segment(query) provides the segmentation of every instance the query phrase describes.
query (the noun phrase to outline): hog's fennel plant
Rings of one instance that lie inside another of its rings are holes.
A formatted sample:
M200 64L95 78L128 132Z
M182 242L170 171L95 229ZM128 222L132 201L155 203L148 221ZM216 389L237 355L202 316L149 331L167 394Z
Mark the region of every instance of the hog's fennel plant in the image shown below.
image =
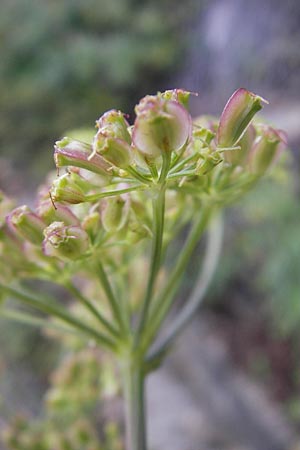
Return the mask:
M91 143L66 137L55 143L54 158L59 174L39 189L35 209L23 205L12 210L11 202L3 193L1 201L0 282L2 298L11 297L50 316L51 320L2 305L1 314L7 318L79 334L115 355L123 382L127 450L146 450L144 384L146 375L160 364L177 335L193 316L206 292L215 270L220 252L222 233L220 211L243 195L264 175L286 143L285 134L266 125L253 122L253 118L266 101L245 89L238 89L228 101L219 120L205 115L193 121L188 111L189 92L177 89L144 97L135 108L136 118L131 127L122 111L109 110L96 121L97 131ZM181 280L197 244L207 230L207 243L198 281L191 295L167 322ZM59 300L43 292L32 292L25 281L29 280L44 280L62 286L90 315L89 319L77 314ZM189 230L185 243L171 263L166 264L169 247L184 227Z

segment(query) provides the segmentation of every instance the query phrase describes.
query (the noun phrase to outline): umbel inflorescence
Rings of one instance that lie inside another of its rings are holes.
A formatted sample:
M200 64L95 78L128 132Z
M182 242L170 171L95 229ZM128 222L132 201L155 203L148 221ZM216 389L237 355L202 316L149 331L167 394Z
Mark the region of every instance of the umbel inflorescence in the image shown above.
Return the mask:
M0 285L3 296L9 296L56 318L55 326L76 331L117 354L125 381L124 388L129 404L127 410L128 448L141 450L146 448L141 410L141 391L134 388L135 383L140 385L145 375L161 358L177 333L194 314L199 298L204 295L217 260L217 237L216 216L223 207L237 200L261 178L273 163L286 143L285 133L252 120L266 102L260 97L244 89L237 90L228 101L219 120L213 117L203 116L193 121L188 111L189 92L176 89L143 98L135 108L136 118L131 126L126 115L116 110L107 111L96 123L97 130L91 143L66 137L56 142L54 156L58 174L38 190L35 209L25 205L12 210L11 202L3 195L1 200ZM177 312L170 331L162 341L157 341L157 337L172 306L182 275L201 236L208 227L212 229L198 293ZM34 294L23 283L27 279L41 279L64 286L87 313L78 314L49 295ZM176 259L165 268L164 263L171 243L185 226L190 229L187 239ZM16 315L7 307L2 306L2 313L10 318L29 319L24 313ZM39 318L40 324L49 326L49 322ZM135 399L140 408L135 407Z

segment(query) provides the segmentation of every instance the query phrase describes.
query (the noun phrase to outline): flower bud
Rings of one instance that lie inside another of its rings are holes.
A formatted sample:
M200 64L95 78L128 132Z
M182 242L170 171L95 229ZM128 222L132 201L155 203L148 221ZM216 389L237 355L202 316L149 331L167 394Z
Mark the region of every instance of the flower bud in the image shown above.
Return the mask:
M63 259L76 259L84 254L89 249L89 238L86 232L81 228L77 226L67 226L62 222L54 222L44 230L43 252L48 256L54 256Z
M181 104L187 109L188 109L190 96L192 93L188 91L181 89L175 89L171 90L168 90L162 93L158 93L163 99L175 101ZM193 95L199 95L194 93L193 93Z
M82 222L82 228L87 232L91 239L94 239L97 235L99 231L101 226L100 223L100 216L99 212L95 211L96 212L91 212L87 215L84 218Z
M96 154L100 154L106 160L118 168L125 169L133 163L133 152L130 145L131 141L131 137L128 131L129 125L120 111L112 110L105 113L96 123L99 130L95 136L93 142L93 150L91 157Z
M252 119L257 112L262 109L264 103L268 103L263 98L243 88L241 88L235 91L228 101L222 113L220 120L217 136L218 147L229 148L236 146L245 132Z
M159 96L145 96L136 107L136 111L137 117L134 125L132 139L134 144L139 151L149 158L155 158L166 152L170 152L180 150L188 141L191 135L191 128L192 124L190 115L184 107L179 103L175 101L165 99Z
M128 239L131 244L135 244L139 242L143 239L151 237L151 231L146 225L141 222L137 220L131 220L129 224L129 230L130 232L128 236Z
M125 141L121 139L110 136L108 130L99 130L94 139L93 144L93 151L102 155L104 159L120 169L125 169L130 166L133 162L133 152L129 144Z
M129 213L129 199L124 199L122 195L117 197L109 198L102 202L101 207L101 216L103 227L107 232L115 231L119 231L123 228L127 221Z
M44 220L47 225L53 222L57 221L61 221L68 225L79 225L80 223L79 219L75 216L71 210L66 206L59 204L54 205L50 199L46 199L39 203L37 210L38 215Z
M131 143L131 138L130 134L128 130L130 124L125 120L124 115L121 111L114 110L110 110L105 113L96 121L96 125L99 130L106 131L106 134L112 137L123 140L129 144Z
M24 238L34 244L41 244L43 237L43 231L46 225L40 217L36 214L28 207L28 206L24 205L13 210L7 217L7 222L10 229L20 236Z
M203 147L204 146L209 146L214 138L215 137L215 133L213 133L210 129L204 128L198 128L200 129L196 129L193 131L193 135L194 139L202 141L201 142Z
M72 204L76 204L81 203L85 201L85 194L82 188L79 184L77 179L74 179L74 174L68 173L54 180L50 192L53 202L67 203Z
M285 133L280 130L276 130L271 127L262 127L262 134L257 141L253 147L249 155L249 160L248 160L251 172L261 175L267 170L287 144L287 138Z
M55 149L54 156L55 163L58 168L65 166L72 166L82 168L98 174L104 176L110 176L111 165L100 156L101 155L93 154L91 158L92 146L81 142L73 140L65 136L61 141L57 141L55 145Z
M206 152L208 153L201 154L201 155L197 163L195 174L200 175L205 175L215 168L222 160L218 152Z
M226 162L230 163L235 166L243 166L248 157L250 150L251 149L256 137L256 132L254 126L250 124L248 128L247 128L239 142L239 148L235 150L229 150L223 152L223 156Z

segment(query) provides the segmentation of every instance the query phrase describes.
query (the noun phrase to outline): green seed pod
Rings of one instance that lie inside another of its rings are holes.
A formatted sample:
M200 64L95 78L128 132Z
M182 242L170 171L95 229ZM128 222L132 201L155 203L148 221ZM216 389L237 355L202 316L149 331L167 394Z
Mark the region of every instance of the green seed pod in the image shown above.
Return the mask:
M79 184L79 180L70 173L68 173L54 180L50 192L53 202L58 202L62 203L75 204L81 203L85 201L85 194L82 188Z
M67 226L62 222L54 222L44 230L43 252L48 256L53 256L63 260L76 259L84 255L84 253L89 249L89 238L87 233L81 228L77 226Z
M17 234L32 243L38 245L42 243L43 237L43 231L46 225L44 221L36 214L26 205L24 205L13 210L7 217L7 222L10 229Z
M101 216L103 228L108 232L112 232L112 231L116 232L121 230L125 225L127 221L129 212L129 200L122 197L124 196L119 196L117 197L109 198L102 202L101 207Z
M92 212L85 216L82 222L82 227L88 234L92 240L96 237L99 232L101 228L101 220L99 212L95 211L96 212Z

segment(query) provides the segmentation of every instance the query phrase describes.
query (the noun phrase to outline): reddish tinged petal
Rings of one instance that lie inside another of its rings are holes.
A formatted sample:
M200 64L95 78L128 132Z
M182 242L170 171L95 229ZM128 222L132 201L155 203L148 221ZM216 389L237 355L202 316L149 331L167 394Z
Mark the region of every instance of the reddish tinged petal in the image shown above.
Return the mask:
M262 134L257 141L253 147L249 155L249 163L250 169L253 173L261 175L272 165L286 146L287 144L287 137L286 133L281 130L276 130L271 127L266 126L262 128Z
M236 150L224 151L223 154L225 161L226 161L234 165L238 165L243 166L249 155L249 153L254 143L256 136L256 132L254 126L250 124L248 128L247 128L239 142L239 146L240 148Z
M125 225L128 219L129 213L129 208L130 204L129 202L129 198L123 198L123 196L120 196L108 199L102 202L101 209L101 217L103 228L108 232L116 232L121 230Z
M95 153L91 158L92 148L90 145L84 144L78 141L74 141L68 138L64 138L63 140L56 142L55 147L54 157L55 163L58 168L65 166L73 166L85 169L103 176L111 176L110 172L111 165L100 156Z
M161 98L148 96L150 97L142 100L136 109L137 113L137 117L134 126L132 138L135 147L142 153L148 157L153 158L160 156L164 152L176 151L182 148L190 138L192 129L192 121L190 116L186 109L178 102L165 100Z
M187 109L189 104L189 99L191 95L198 96L198 94L193 92L187 91L183 89L177 89L168 90L164 92L161 93L162 98L169 100L173 100L181 104Z
M34 244L41 244L43 237L43 231L46 225L44 221L27 206L25 205L14 209L7 217L7 222L8 226L13 232L29 241Z
M129 144L131 140L130 135L128 129L130 124L126 120L123 113L120 111L114 110L110 110L105 113L96 121L96 125L99 130L105 132L107 136L113 137L124 140Z
M221 147L228 147L228 148L236 146L242 137L255 114L262 109L264 103L268 103L266 100L243 88L241 88L235 91L228 101L222 113L220 120L217 136L218 146Z
M55 221L63 221L67 225L79 225L80 221L67 206L64 206L58 203L54 206L53 202L49 199L43 201L38 205L37 210L38 215L49 225L51 223ZM48 194L49 197L49 191Z
M94 154L99 153L107 161L118 168L125 169L130 166L133 162L133 151L131 147L125 140L107 135L105 131L99 130L94 139L93 144Z

